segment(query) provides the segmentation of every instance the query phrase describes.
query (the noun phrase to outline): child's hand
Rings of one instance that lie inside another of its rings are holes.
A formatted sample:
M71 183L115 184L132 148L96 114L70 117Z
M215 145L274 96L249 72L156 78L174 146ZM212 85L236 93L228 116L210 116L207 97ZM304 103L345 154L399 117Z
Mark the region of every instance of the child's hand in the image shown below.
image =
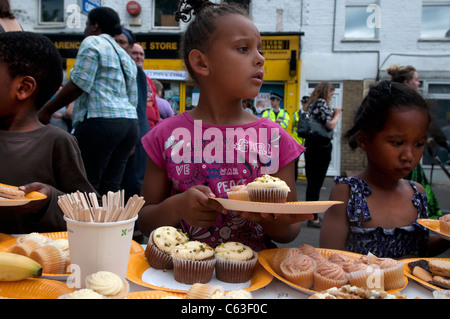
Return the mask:
M19 187L19 189L25 192L25 193L29 193L33 191L36 191L46 195L46 199L38 200L31 201L27 204L21 206L17 206L15 209L16 212L25 213L38 213L41 209L47 205L50 200L52 192L50 186L42 183L36 182L28 184Z
M180 209L180 217L192 226L206 228L214 225L220 213L226 214L227 212L220 203L209 198L216 196L211 191L209 187L201 185L192 187L183 193L182 192L183 205Z

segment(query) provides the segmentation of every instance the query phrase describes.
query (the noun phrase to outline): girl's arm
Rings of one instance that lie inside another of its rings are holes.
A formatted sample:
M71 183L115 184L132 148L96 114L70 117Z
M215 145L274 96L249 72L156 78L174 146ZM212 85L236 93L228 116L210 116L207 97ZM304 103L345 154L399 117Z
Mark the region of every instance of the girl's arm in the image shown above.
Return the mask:
M142 188L142 194L145 200L145 205L139 213L138 223L140 232L148 236L152 230L162 226L177 226L182 219L194 227L207 227L212 226L215 222L219 213L226 212L218 202L209 198L213 196L209 188L201 185L192 187L185 192L171 196L170 192L171 186L165 171L148 158L146 170Z
M330 201L341 201L344 203L331 206L325 213L324 216L320 233L320 247L323 248L344 250L349 227L349 222L346 211L348 200L350 193L350 188L345 184L336 184L331 190L329 198Z

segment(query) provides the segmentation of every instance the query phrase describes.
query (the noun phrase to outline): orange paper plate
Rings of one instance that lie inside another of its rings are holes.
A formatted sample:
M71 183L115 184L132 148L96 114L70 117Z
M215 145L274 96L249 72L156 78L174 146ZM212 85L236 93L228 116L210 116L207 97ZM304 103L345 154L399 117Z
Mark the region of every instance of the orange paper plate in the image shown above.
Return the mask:
M428 261L435 260L439 260L450 261L450 258L411 258L409 259L403 259L404 265L404 271L406 276L412 279L417 282L421 285L428 289L432 290L439 290L443 289L439 287L429 283L413 275L408 265L410 262L414 262L420 260L424 260Z
M450 240L450 235L448 235L440 231L439 220L431 219L418 219L417 222L421 225L425 227L435 233L448 240Z
M146 260L144 253L137 253L130 256L127 273L127 279L139 285L149 288L171 292L180 293L187 293L190 285L178 284L174 286L183 286L183 288L175 288L170 286L170 282L168 281L163 285L156 285L145 281L143 278L146 272L151 272L151 275L158 280L165 278L173 273L172 270L165 270L167 271L152 269L149 265ZM259 289L269 284L274 277L266 271L258 262L256 268L250 281L250 285L244 289L251 291ZM220 281L213 277L214 283L210 283L224 286L225 291L228 284ZM229 284L230 286L238 284Z
M269 249L259 252L258 257L261 264L268 272L280 280L292 287L296 289L304 292L309 294L313 294L317 293L317 291L310 289L305 288L295 284L286 279L277 273L272 267L272 261L274 256L277 251L281 249L286 250L290 248L276 248L274 249ZM345 251L338 250L317 248L318 253L319 252L326 258L330 256L335 253L341 254L349 257L355 259L359 258L364 255ZM401 290L405 288L407 284L407 278L405 275L405 282L404 286L398 289L386 291L389 293L392 293Z
M172 297L185 299L186 294L182 293L177 293L159 290L150 290L148 291L144 291L129 293L126 297L126 299L161 299L167 297Z
M0 245L0 251L7 251L7 252L11 251L13 247L17 244L17 237L12 236L4 234L0 234ZM53 240L60 239L68 239L67 232L52 232L48 233L39 233L47 237ZM130 255L133 254L142 252L143 254L144 250L143 248L138 242L132 241L130 252ZM42 276L54 279L64 280L71 274L53 274L43 273ZM6 240L1 240L3 236Z
M298 202L275 203L257 202L236 200L221 198L212 198L220 203L225 208L230 210L247 212L266 213L289 214L307 214L320 213L326 211L330 207L337 204L341 204L344 202L338 201L320 201Z
M26 204L34 200L41 200L46 198L47 196L46 195L39 192L33 191L31 192L26 194L24 199L11 199L0 197L0 206L17 206ZM16 189L18 189L18 187L0 183L0 185Z
M26 299L56 299L60 296L64 294L70 293L76 290L73 288L69 288L66 283L59 281L44 279L31 278L18 281L8 282L0 282L0 296L5 298Z

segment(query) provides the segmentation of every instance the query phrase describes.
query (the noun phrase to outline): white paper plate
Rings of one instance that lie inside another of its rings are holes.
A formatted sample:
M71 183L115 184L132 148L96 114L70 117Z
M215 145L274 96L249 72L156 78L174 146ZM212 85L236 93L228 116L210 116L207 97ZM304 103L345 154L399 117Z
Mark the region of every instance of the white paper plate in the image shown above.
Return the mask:
M222 198L212 198L220 203L226 209L237 211L262 213L295 214L311 214L324 212L330 207L337 204L341 204L344 202L338 201L320 201L298 202L274 203L258 202L234 200Z

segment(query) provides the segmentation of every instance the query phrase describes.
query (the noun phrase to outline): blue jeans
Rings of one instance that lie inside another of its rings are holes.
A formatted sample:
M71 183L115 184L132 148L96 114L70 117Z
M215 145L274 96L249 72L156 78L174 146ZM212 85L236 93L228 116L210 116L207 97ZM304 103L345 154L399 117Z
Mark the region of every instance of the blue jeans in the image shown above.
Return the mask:
M137 119L115 118L111 119L107 118L89 118L78 124L74 131L74 135L77 139L86 170L88 180L101 196L110 191L115 192L121 189L121 183L123 174L130 154L137 141L139 135Z

